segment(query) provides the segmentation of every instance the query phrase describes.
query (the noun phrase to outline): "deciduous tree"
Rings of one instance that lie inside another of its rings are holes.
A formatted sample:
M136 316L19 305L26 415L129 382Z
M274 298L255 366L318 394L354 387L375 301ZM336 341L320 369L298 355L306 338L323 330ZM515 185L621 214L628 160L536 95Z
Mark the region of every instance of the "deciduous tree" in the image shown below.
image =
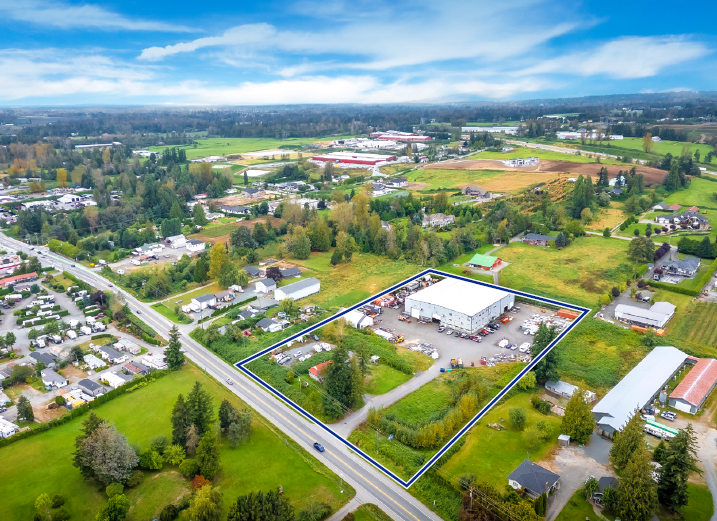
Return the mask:
M562 422L561 432L570 435L571 438L582 444L587 444L595 427L595 421L592 413L592 409L586 398L586 391L581 385L572 395L566 407Z

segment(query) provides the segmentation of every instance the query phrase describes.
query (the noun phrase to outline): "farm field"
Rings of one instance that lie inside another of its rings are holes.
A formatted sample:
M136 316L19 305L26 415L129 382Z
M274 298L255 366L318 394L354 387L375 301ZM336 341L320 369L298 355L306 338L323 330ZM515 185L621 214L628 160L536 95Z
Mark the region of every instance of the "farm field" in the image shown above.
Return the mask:
M664 201L668 204L679 204L684 207L681 212L691 206L698 206L700 210L707 209L712 209L717 210L717 201L713 195L717 190L717 183L706 179L698 178L694 178L686 189L677 191L669 195Z
M104 490L84 480L71 463L75 436L79 433L83 417L44 433L15 443L0 450L4 463L4 478L0 487L4 499L0 507L0 519L12 521L32 518L35 498L42 493L63 495L72 518L80 520L94 519L95 514L106 501ZM311 501L327 502L336 510L342 498L340 480L292 442L276 433L255 414L251 440L233 450L223 442L221 453L222 469L214 482L224 493L223 501L225 512L238 495L260 490L266 491L281 484L296 509ZM168 375L144 387L96 408L97 414L114 424L128 439L130 443L144 449L158 435L171 436L171 409L179 393L188 393L195 381L200 381L213 398L215 413L221 400L227 398L238 407L244 407L239 399L220 384L193 365L188 365L182 370ZM132 507L127 520L142 521L155 518L163 506L190 492L189 481L179 477L174 468L168 466L162 471L146 472L143 484L127 491ZM344 484L343 500L349 500L354 492ZM28 466L26 461L43 461L44 465ZM247 473L246 468L261 468L262 472ZM269 460L264 456L269 453L273 455Z
M353 136L335 136L337 137L317 138L290 138L282 140L270 138L220 138L198 139L196 148L192 145L177 146L176 148L186 150L187 159L192 159L214 155L221 156L233 155L264 150L278 149L282 147L297 147L323 140L331 140L351 137ZM147 149L157 152L163 152L168 146L152 146ZM286 152L290 153L291 149Z
M694 156L695 150L699 150L702 158L709 152L713 150L713 147L709 145L677 141L665 141L659 142L653 142L653 146L652 153L663 156L669 153L674 157L679 157L682 153L683 148L686 144ZM635 137L625 137L624 140L611 141L613 148L621 148L631 150L636 150L643 151L643 139Z
M568 154L554 151L523 147L515 145L515 150L508 152L498 152L486 151L471 155L471 159L507 159L533 157L537 157L542 160L565 161L580 163L596 163L595 159L586 155L580 155ZM603 164L622 165L619 162L611 159L604 159L600 161Z
M610 208L601 208L595 219L586 227L592 230L601 231L607 227L611 230L623 222L626 217L621 207L622 205L612 201Z
M545 458L554 446L562 419L555 414L543 415L531 406L529 393L519 393L491 410L479 423L471 428L461 449L455 454L438 470L439 474L456 486L460 476L467 473L473 473L481 480L502 489L507 477L526 457L525 431L521 432L510 426L508 419L508 411L513 408L522 408L527 416L526 429L542 421L546 423L551 434L547 442L539 442L530 452L530 461L539 461ZM500 431L487 427L492 423L502 424L506 429Z
M556 173L529 172L496 170L428 169L421 169L408 174L409 188L415 191L420 191L453 188L457 190L464 186L471 185L477 185L491 192L506 193L518 193L536 184L548 182L561 176Z
M626 254L629 243L623 240L611 239L595 236L577 237L572 244L561 250L554 248L543 248L532 246L518 242L512 243L498 251L498 257L512 264L500 271L500 284L508 287L590 307L596 306L599 295L604 294L618 283L623 283L633 272L633 266L627 261Z
M211 223L198 233L187 236L189 238L212 243L220 242L224 243L229 241L231 233L238 227L243 226L252 229L257 222L264 224L268 221L272 222L272 226L279 226L282 221L272 216L265 216L267 215L247 220L243 220L237 223L234 217L233 222L226 224Z
M667 301L676 306L675 315L666 327L666 339L671 339L673 344L683 349L693 348L695 354L703 356L717 356L717 307L717 303L693 301L693 297L676 293L663 289L659 289L653 293L653 301Z

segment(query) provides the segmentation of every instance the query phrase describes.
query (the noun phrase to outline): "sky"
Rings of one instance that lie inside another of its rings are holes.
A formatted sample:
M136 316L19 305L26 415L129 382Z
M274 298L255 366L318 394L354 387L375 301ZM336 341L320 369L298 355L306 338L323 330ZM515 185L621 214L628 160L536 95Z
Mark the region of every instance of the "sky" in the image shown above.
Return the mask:
M680 7L666 1L609 0L561 2L546 0L416 0L372 1L354 0L230 2L124 1L0 0L0 106L182 105L246 105L356 103L431 103L449 101L512 100L626 93L717 90L717 32L713 23L700 23L700 13L710 13L712 2L688 2Z

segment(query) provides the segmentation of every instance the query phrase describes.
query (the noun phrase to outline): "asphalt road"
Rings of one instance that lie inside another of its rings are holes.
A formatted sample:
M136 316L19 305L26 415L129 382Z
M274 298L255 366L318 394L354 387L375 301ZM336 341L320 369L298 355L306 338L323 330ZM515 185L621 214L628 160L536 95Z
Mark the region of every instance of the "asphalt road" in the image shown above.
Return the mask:
M362 503L374 503L395 520L437 520L442 519L432 512L404 489L317 426L287 407L232 366L227 364L184 333L181 338L187 357L223 384L269 421L329 468L342 480L350 484L356 491L356 499ZM77 264L73 267L71 261L50 252L45 247L34 247L34 251L30 251L31 246L8 237L0 232L0 243L3 247L35 255L38 250L46 255L39 257L43 265L54 265L59 269L70 273L99 289L113 291L123 297L133 312L140 312L140 318L166 338L173 324L149 306L122 289L115 287L110 288L110 283L96 272ZM316 440L325 447L325 452L319 453L311 447ZM230 386L228 380L233 382Z

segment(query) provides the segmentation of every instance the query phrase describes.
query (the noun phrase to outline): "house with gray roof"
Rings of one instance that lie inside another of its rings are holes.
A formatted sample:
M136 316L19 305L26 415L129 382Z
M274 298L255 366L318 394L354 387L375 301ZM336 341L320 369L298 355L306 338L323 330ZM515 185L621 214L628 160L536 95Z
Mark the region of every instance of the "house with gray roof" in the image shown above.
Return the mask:
M95 397L99 396L105 393L106 389L101 385L89 379L85 378L85 379L78 381L78 388L88 395Z
M301 276L302 275L302 271L297 267L292 267L290 268L284 269L280 269L281 274L284 279L291 278L296 278Z
M694 277L701 263L699 258L691 256L687 256L683 259L667 260L662 262L661 269L663 270L663 274L680 276L685 277Z
M264 318L257 322L255 327L259 328L266 332L272 332L281 331L282 327L280 323L273 319L268 318Z
M45 352L33 352L29 355L31 359L30 362L34 365L41 362L48 368L55 368L57 361L57 356L51 353Z
M257 278L262 276L263 270L257 267L253 266L248 266L244 268L244 270L250 278Z
M541 466L526 459L508 476L508 483L514 489L523 489L529 497L535 499L544 493L549 494L553 491L559 489L559 475Z
M113 348L109 346L100 346L98 352L102 359L114 364L126 362L128 356L119 352Z
M485 190L480 187L474 185L470 185L462 188L462 194L472 197L485 198L490 198L490 192Z
M249 306L251 310L257 313L262 313L266 311L271 308L278 306L278 301L273 298L257 298L257 300L253 301Z
M528 233L521 238L521 241L526 244L542 246L547 246L551 242L555 241L555 237L540 234L532 233Z
M60 375L53 370L54 369L43 369L40 374L42 382L45 386L58 387L63 387L68 385L68 380L64 377Z
M251 208L247 206L239 205L225 205L220 208L222 212L226 214L233 215L251 215Z

